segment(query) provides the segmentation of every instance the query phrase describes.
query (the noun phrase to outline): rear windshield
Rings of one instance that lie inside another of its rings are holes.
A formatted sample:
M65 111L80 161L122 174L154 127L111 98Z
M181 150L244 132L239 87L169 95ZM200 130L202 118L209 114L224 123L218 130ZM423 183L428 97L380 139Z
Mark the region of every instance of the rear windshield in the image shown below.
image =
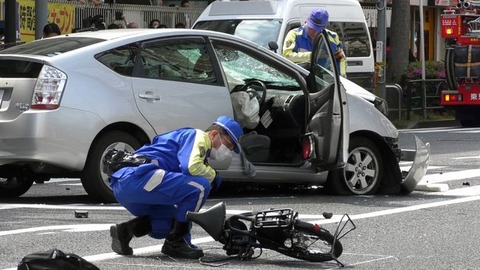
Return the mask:
M37 63L28 61L16 60L0 60L0 77L17 78L37 78L43 66L41 63Z
M92 38L82 37L67 37L63 38L50 38L39 40L32 42L8 48L0 51L0 54L26 54L47 56L51 56L60 54L97 43L104 41L103 39Z

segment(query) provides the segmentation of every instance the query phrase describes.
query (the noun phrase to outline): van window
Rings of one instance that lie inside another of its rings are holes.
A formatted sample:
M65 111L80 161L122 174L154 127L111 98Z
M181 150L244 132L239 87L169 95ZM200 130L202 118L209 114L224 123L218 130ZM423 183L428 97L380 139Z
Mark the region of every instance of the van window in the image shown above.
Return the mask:
M202 21L197 23L194 27L195 29L210 30L226 33L240 37L254 42L268 49L268 43L272 41L276 41L281 27L281 22L277 20L213 20L211 21Z
M371 46L369 38L367 34L368 30L366 28L364 23L356 22L330 22L327 28L332 31L336 32L340 36L340 40L343 44L345 53L347 58L350 57L369 57L371 52L370 49Z

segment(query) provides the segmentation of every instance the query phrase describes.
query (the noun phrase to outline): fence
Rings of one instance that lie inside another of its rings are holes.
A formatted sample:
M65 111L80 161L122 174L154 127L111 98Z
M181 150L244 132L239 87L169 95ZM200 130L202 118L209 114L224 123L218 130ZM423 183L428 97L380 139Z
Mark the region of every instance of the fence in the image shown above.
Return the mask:
M127 22L137 22L141 28L147 28L151 20L155 19L159 20L161 24L165 24L167 27L172 28L178 23L183 23L186 28L190 28L203 11L205 7L201 6L188 8L174 7L143 5L115 4L104 4L99 6L95 6L92 4L85 4L77 3L75 7L75 28L87 28L91 26L89 19L97 15L101 15L106 25L113 23L123 23L124 21L118 19L118 14L122 14ZM65 3L64 1L56 0L50 0L51 3Z
M442 110L445 108L441 106L440 99L441 92L446 85L446 81L443 79L427 79L423 80L419 79L420 80L413 80L407 81L407 84L405 94L407 114L407 120L410 120L410 115L412 111L420 111L422 115L424 120L427 118L427 110Z

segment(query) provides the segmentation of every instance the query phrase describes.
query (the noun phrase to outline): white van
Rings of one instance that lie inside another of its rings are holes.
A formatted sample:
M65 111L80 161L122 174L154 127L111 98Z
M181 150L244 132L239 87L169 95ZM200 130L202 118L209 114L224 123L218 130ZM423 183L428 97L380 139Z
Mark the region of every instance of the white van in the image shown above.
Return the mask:
M219 31L242 37L268 48L271 41L277 42L278 48L277 53L281 54L284 39L289 30L298 27L306 21L312 9L322 7L328 10L330 23L327 28L338 33L343 44L347 59L347 78L368 89L373 89L374 65L374 58L372 44L365 17L358 0L286 0L270 1L254 0L252 1L215 1L206 8L194 24L193 28Z

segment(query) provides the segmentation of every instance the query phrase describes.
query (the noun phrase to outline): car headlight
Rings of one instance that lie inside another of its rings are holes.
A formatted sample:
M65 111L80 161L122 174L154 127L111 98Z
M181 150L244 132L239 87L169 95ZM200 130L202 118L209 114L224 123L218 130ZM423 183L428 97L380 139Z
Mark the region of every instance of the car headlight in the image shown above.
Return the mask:
M377 97L376 97L373 103L374 103L374 105L380 112L386 116L388 115L388 107L387 103L384 99Z

